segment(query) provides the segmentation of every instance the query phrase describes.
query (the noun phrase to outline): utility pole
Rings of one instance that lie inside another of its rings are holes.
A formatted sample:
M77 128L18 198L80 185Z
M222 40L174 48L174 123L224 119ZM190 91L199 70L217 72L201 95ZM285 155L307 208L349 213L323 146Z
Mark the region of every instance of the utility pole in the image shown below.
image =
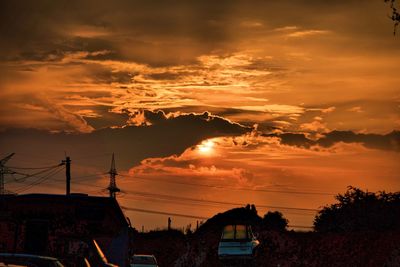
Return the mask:
M115 163L114 152L112 155L111 167L109 172L110 176L110 182L108 187L109 193L111 198L115 198L117 192L120 192L120 189L117 187L116 182L116 175L118 175L116 170Z
M71 162L70 157L66 156L66 159L62 161L66 166L66 195L70 195L70 191L71 175L70 168Z
M0 160L0 195L2 195L6 193L6 191L4 185L4 174L12 174L14 173L5 166L3 165L16 153L13 153Z
M171 223L172 221L170 217L168 217L168 228L167 228L169 232L171 229Z

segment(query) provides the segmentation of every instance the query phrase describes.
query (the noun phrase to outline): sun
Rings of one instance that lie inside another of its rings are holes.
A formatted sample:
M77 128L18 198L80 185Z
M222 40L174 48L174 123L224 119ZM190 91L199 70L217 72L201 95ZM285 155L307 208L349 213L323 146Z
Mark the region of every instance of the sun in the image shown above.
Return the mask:
M203 154L208 154L212 153L214 145L214 142L210 140L205 140L207 141L203 141L200 145L197 146L199 152Z

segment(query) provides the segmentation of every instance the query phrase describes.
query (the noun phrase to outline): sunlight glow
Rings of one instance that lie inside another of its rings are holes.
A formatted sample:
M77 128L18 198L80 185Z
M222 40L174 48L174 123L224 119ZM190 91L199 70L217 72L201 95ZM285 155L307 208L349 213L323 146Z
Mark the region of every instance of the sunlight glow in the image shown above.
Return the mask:
M212 153L214 145L214 142L210 140L205 140L207 141L203 141L200 145L197 146L200 153L207 154L208 154Z

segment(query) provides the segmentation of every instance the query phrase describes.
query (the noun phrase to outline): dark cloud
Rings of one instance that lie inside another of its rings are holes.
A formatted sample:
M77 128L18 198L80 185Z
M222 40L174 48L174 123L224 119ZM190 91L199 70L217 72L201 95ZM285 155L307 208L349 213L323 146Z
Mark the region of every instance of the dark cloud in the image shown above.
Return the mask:
M89 72L89 77L91 77L95 83L104 83L109 84L113 83L130 84L133 76L135 75L130 72L126 71L112 71L112 69L103 66L97 65L91 65L87 67Z
M113 127L122 127L126 125L129 118L129 111L124 111L116 113L111 111L109 106L102 106L96 105L98 106L78 106L68 107L71 109L76 109L76 111L83 110L89 110L93 112L94 116L90 115L90 113L87 115L82 115L86 122L95 129L99 129Z
M160 73L154 73L147 75L149 78L157 80L175 80L182 76L186 74L186 75L189 73L179 73L167 72L164 72Z
M146 165L146 169L148 167L152 168L152 166L172 167L181 168L186 168L191 164L195 164L200 163L203 161L199 158L200 159L187 159L187 160L179 158L179 157L174 156L172 157L163 158L147 159L141 162L142 165Z
M164 157L176 154L180 154L186 149L200 142L205 139L220 136L240 135L252 129L228 121L222 118L209 115L208 113L198 115L194 114L184 115L168 119L164 116L162 112L155 113L147 112L147 116L155 123L151 126L129 126L122 128L113 129L109 128L94 131L90 133L84 134L49 133L49 132L37 130L8 130L0 133L0 142L3 154L10 152L38 154L42 154L51 157L58 158L65 150L73 158L78 158L84 156L81 154L90 154L97 155L107 153L115 152L118 158L119 169L127 169L137 164L142 160L146 158L157 157ZM95 158L87 164L96 164L97 159Z
M270 132L276 129L282 129L281 124L275 121L291 121L290 115L274 116L275 117L270 116L273 112L266 112L253 110L249 110L238 108L221 107L213 106L182 106L175 108L165 108L162 110L166 113L173 112L179 112L186 113L195 112L199 113L205 110L213 114L226 118L232 118L232 120L242 125L245 125L251 127L257 124L257 129L262 132Z
M111 97L112 95L113 94L109 91L98 91L92 90L94 91L86 90L88 91L82 90L81 89L78 93L76 92L65 92L63 93L67 96L75 95L79 94L80 96L89 98L93 99L97 99L107 97Z
M322 137L316 140L312 140L307 138L305 134L295 133L271 134L263 134L263 136L268 137L276 137L280 138L282 144L293 146L296 146L308 148L317 145L324 147L330 147L340 142L347 143L359 143L363 145L368 148L384 150L388 150L400 152L400 131L394 131L386 135L372 134L355 133L351 131L333 131L323 135Z
M345 130L364 129L365 132L384 133L388 131L387 129L397 129L395 125L393 125L393 118L397 118L400 110L399 101L397 100L384 100L377 98L379 99L359 99L343 101L334 101L321 105L305 106L305 112L298 119L295 123L300 124L312 122L316 117L320 117L327 126L328 128L342 131ZM327 112L330 107L331 111Z
M0 59L21 59L46 60L52 55L51 59L59 58L67 51L92 51L109 50L109 54L88 56L89 58L101 60L106 59L131 60L154 65L171 65L193 63L197 56L219 50L228 53L235 50L234 41L240 38L250 37L254 35L276 34L273 29L293 25L303 28L313 28L317 25L322 28L332 28L332 19L336 24L333 30L349 31L353 34L370 34L383 35L382 25L386 18L384 13L381 14L381 19L377 20L364 14L372 13L375 1L339 1L335 2L307 1L192 1L130 1L126 0L110 1L101 0L69 1L65 0L57 1L40 0L36 1L0 1L0 33L2 40L0 47ZM258 25L257 30L252 29L251 25ZM392 30L388 21L388 34ZM381 3L383 12L386 7ZM245 25L245 30L240 30Z
M90 51L109 50L113 53L106 55L91 55L99 59L110 58L124 60L134 60L141 62L147 61L156 64L165 64L174 61L192 61L198 55L215 48L220 40L226 40L226 31L220 24L212 22L220 20L230 9L226 4L213 4L194 2L159 1L155 2L131 1L59 1L55 2L43 0L32 2L20 1L2 1L0 10L1 20L0 32L2 37L1 50L1 59L22 59L45 60L50 54L59 56L68 51ZM196 45L195 51L185 56L185 52L178 58L172 53L165 53L166 49L185 50L185 46L190 45L194 46L193 42L201 42L201 45ZM182 40L188 38L184 42L177 40L171 42L171 36ZM159 59L154 58L155 53Z

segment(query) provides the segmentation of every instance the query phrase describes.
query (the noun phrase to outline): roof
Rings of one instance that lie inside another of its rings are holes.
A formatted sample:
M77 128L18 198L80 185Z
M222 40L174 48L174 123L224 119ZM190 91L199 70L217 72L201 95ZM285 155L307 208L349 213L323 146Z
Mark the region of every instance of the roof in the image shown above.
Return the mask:
M68 195L52 194L25 194L21 195L0 195L0 210L9 210L13 206L22 206L43 207L47 206L62 205L68 207L72 209L81 209L87 207L94 207L100 209L110 208L114 211L118 221L124 226L128 226L129 225L123 212L117 200L114 198L98 196L91 196L84 194L72 194Z

